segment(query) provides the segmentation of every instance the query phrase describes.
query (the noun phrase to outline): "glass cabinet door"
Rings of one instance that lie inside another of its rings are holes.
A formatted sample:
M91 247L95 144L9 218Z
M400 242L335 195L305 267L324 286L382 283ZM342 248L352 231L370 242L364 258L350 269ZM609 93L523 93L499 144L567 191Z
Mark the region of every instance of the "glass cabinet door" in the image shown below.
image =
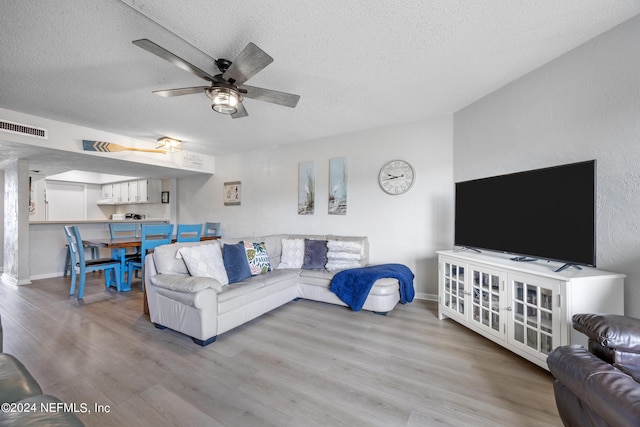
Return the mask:
M559 344L559 319L558 310L554 311L554 301L558 301L559 296L559 284L553 281L541 281L523 276L510 278L510 305L511 313L509 337L510 342L528 352L544 358Z
M503 273L496 271L492 271L485 268L469 265L471 277L471 323L504 340L505 326L505 320L501 316L501 297L504 284Z
M458 265L444 260L442 267L443 293L441 297L445 307L460 315L465 316L465 270L464 266Z

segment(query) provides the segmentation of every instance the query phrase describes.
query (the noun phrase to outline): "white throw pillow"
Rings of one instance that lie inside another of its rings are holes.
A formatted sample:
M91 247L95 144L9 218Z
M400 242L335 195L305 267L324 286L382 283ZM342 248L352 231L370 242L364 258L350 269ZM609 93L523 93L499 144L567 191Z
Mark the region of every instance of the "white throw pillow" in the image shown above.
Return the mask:
M229 284L229 280L225 269L221 251L219 245L215 244L208 244L206 245L194 246L181 248L178 252L183 259L191 276L206 277L217 279L223 285Z
M329 240L327 245L329 252L335 251L336 252L347 252L351 253L360 254L362 250L362 246L360 242L348 241Z
M282 249L281 262L278 267L278 269L299 269L303 266L305 250L304 239L282 239Z
M361 266L358 261L342 260L336 259L332 260L330 259L327 263L325 267L327 270L333 272L348 269L360 268Z
M327 254L327 258L331 260L331 259L350 260L360 261L361 257L362 256L358 253L344 252L335 252L330 250Z
M362 259L362 246L360 242L348 241L329 240L327 244L328 250L327 257L328 261L325 267L327 270L332 272L342 270L362 267L361 263Z

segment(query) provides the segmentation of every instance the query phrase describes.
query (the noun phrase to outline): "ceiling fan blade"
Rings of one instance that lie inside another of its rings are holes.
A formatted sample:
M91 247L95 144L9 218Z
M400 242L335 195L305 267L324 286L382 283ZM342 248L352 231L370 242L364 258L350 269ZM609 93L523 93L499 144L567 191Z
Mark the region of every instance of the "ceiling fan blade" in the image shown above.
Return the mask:
M235 119L244 117L248 116L248 112L247 111L242 103L239 103L238 105L237 112L231 115L232 118Z
M243 91L242 96L244 97L286 106L291 108L295 108L301 96L293 94L256 87L245 85L239 87Z
M273 58L267 54L254 44L250 42L235 59L226 71L222 75L223 79L237 85L241 85L272 62L273 62Z
M164 97L173 97L178 96L198 93L202 93L211 86L199 86L197 87L192 87L163 90L153 91L154 94Z
M144 49L153 54L172 63L180 68L208 81L213 81L214 77L206 72L193 65L158 45L147 39L142 39L131 42L139 47Z

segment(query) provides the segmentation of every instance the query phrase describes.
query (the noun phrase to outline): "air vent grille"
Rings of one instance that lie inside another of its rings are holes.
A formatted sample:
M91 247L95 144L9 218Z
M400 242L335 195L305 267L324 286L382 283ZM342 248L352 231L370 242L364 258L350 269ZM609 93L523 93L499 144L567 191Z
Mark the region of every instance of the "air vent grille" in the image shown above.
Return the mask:
M0 120L0 131L35 137L42 139L47 139L47 130L45 129L17 123L4 120Z

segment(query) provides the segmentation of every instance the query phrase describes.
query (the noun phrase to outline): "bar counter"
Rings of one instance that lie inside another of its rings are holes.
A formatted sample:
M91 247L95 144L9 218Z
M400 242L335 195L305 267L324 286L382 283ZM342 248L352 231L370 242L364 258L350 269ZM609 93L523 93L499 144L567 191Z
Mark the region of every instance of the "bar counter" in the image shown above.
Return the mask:
M64 271L64 265L66 257L66 240L63 228L64 225L78 225L83 239L97 239L110 238L108 223L169 223L167 218L146 218L141 220L82 220L60 221L32 221L29 225L30 236L29 241L29 275L31 280L62 276ZM110 256L110 249L101 249L100 255L104 257Z

